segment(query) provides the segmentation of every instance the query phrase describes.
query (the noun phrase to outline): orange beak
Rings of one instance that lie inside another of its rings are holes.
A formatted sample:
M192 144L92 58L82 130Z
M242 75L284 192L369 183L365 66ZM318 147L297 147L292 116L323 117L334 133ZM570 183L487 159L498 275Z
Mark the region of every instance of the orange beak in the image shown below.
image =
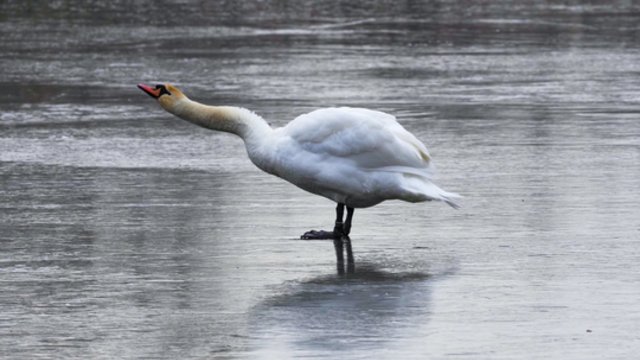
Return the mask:
M136 86L155 99L159 98L161 89L159 88L155 89L147 85L143 84L139 84Z

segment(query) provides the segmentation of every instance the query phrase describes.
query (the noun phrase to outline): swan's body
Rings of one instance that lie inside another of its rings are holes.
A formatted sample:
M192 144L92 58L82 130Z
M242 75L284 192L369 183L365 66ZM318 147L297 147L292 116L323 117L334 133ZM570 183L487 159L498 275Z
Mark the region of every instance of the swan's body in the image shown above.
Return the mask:
M412 202L435 200L457 207L453 199L459 195L444 191L431 182L433 171L430 156L424 144L400 125L393 116L382 112L359 108L324 108L298 117L284 127L272 129L265 120L248 110L235 107L221 107L204 105L189 99L172 85L157 85L155 90L145 85L138 86L158 100L163 108L181 118L205 128L233 133L241 137L244 141L249 157L254 164L264 171L284 179L309 192L329 198L337 203L346 205L348 209L369 207L386 200L396 199ZM342 216L339 211L341 225ZM350 214L348 220L350 229Z
M445 192L431 182L432 169L428 152L425 146L404 128L389 114L365 109L341 107L321 109L299 116L284 127L273 130L263 140L257 151L252 151L252 145L248 145L250 159L259 167L265 171L280 177L305 190L351 207L360 208L372 206L386 200L397 199L413 202L432 200L441 200L453 204L452 199L456 195Z

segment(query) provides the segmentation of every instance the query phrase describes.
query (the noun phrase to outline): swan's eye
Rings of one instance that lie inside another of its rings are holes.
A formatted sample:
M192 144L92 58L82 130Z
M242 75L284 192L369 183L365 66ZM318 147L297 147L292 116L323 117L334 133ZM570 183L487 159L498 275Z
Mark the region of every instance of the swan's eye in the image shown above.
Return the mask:
M164 85L158 84L160 85L156 85L155 89L158 90L159 90L158 95L158 97L162 96L164 94L171 95L171 93L166 89L165 85Z

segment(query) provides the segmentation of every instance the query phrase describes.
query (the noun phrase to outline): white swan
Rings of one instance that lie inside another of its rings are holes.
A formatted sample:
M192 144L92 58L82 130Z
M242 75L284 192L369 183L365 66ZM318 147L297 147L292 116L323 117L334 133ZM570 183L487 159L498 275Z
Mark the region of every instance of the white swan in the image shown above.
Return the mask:
M400 125L393 116L382 112L359 108L324 108L298 117L284 127L273 129L261 117L246 109L226 106L208 106L191 100L172 84L150 85L138 84L139 88L157 100L165 110L187 121L206 128L233 133L241 137L244 141L249 158L258 167L264 171L284 179L309 192L329 198L337 203L337 213L336 224L333 231L311 231L304 234L302 239L339 238L349 235L354 208L370 207L386 200L396 199L412 202L438 200L458 208L454 201L459 195L445 191L431 182L432 172L431 158L424 144ZM343 223L343 210L347 206L347 217Z

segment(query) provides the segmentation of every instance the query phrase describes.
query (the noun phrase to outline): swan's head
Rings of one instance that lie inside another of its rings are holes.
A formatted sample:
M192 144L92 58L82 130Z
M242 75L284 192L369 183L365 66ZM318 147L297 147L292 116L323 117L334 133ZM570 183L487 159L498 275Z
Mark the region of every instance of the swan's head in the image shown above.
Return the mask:
M176 87L168 83L163 84L158 84L154 86L151 86L143 84L138 84L138 87L150 96L158 101L163 108L168 110L173 108L176 102L185 98L186 96Z

